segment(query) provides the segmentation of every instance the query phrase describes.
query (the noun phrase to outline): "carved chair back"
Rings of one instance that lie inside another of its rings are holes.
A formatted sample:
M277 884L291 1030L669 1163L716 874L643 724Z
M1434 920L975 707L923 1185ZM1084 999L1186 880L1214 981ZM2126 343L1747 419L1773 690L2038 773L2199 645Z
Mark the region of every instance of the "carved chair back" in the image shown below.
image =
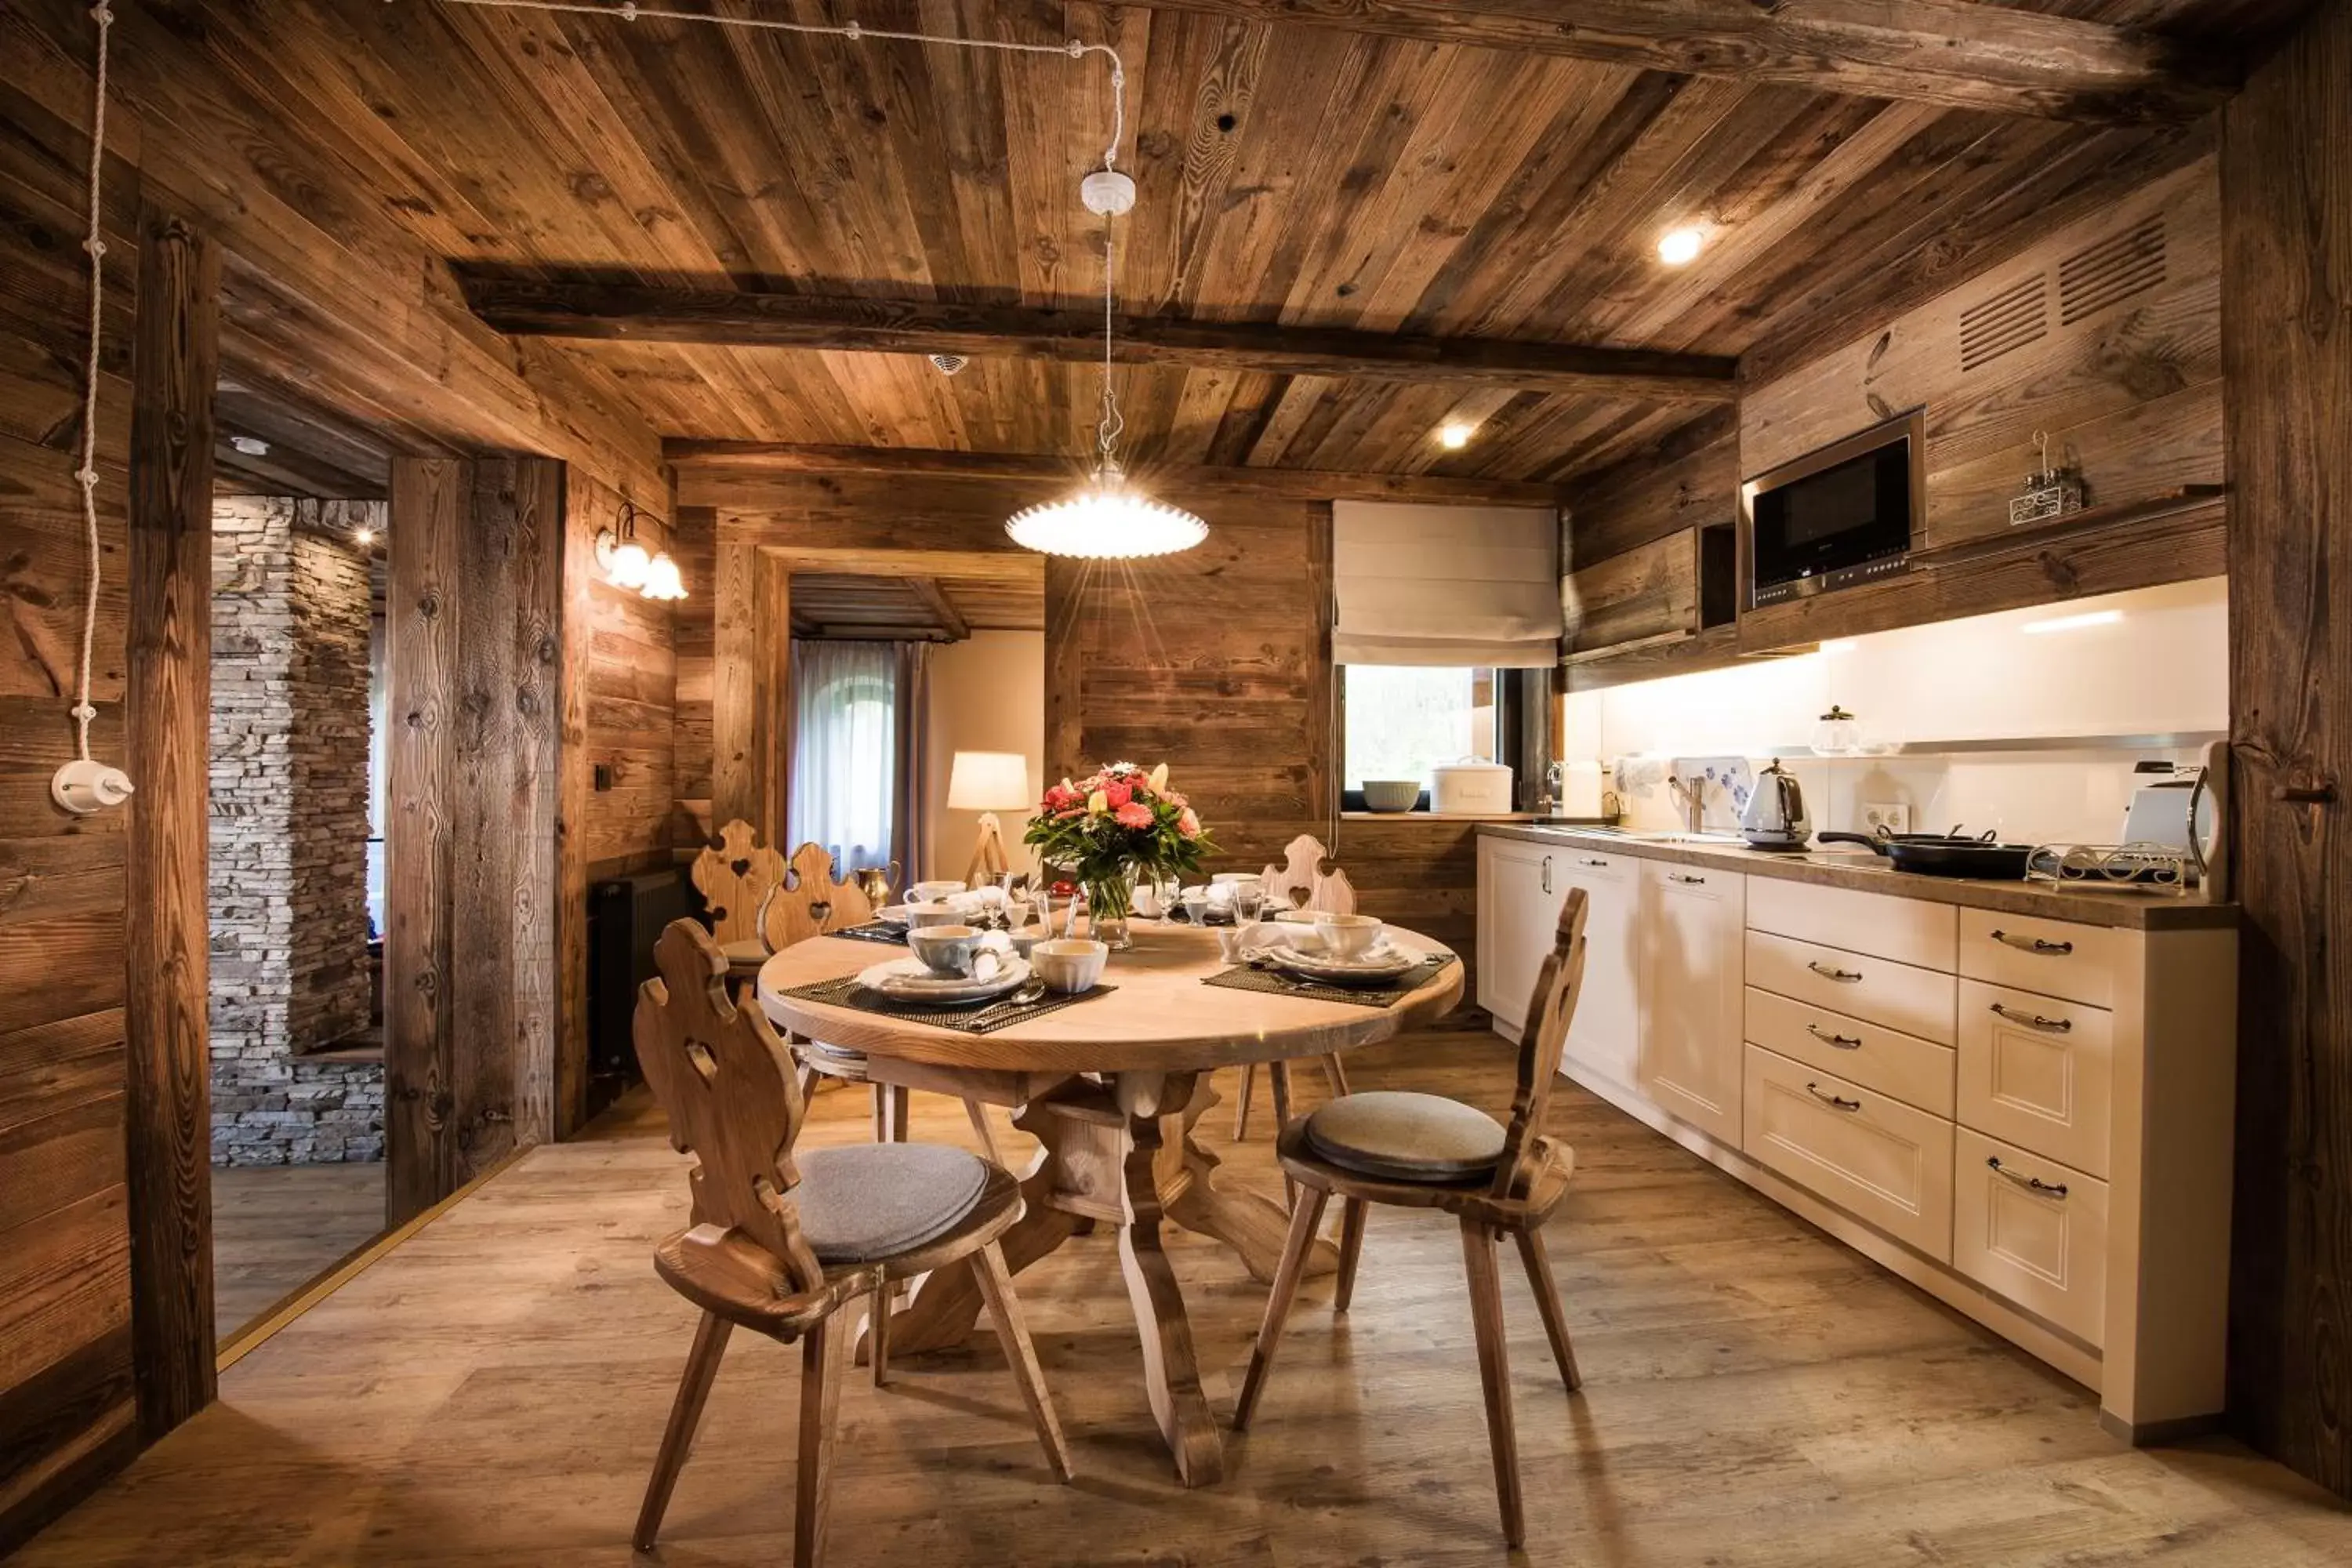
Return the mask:
M1311 835L1300 835L1286 847L1283 864L1267 866L1262 875L1268 911L1288 909L1338 914L1357 912L1356 893L1347 874L1334 864L1325 868L1328 855L1324 846Z
M703 897L716 939L721 943L752 941L760 935L760 912L772 889L782 883L787 871L783 859L773 848L759 845L752 826L740 818L723 825L718 844L705 847L690 867L690 880Z
M793 853L786 873L768 893L760 910L758 931L771 952L778 952L818 934L869 922L875 914L871 901L854 879L836 882L832 857L824 847L813 841L802 844Z
M1588 895L1583 889L1570 889L1563 903L1556 930L1555 945L1543 962L1534 987L1519 1052L1514 1100L1493 1192L1500 1199L1525 1198L1546 1161L1541 1130L1580 992L1586 956L1585 927L1589 911Z
M754 1244L780 1266L787 1293L816 1289L824 1281L823 1269L803 1238L791 1191L799 1179L790 1153L806 1110L784 1044L757 1008L739 1008L726 995L727 960L716 942L695 921L681 919L667 926L655 946L658 976L643 984L633 1022L634 1043L642 1071L667 1117L672 1145L696 1161L690 1175L694 1225L716 1226Z

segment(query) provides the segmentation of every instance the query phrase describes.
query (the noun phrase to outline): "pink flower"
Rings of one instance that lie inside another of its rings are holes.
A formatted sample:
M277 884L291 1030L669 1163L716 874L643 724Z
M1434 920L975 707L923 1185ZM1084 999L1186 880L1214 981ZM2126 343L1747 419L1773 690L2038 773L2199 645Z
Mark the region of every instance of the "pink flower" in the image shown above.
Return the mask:
M1131 801L1118 806L1115 812L1115 819L1120 826L1132 829L1148 829L1154 825L1155 817L1150 807Z
M1104 791L1108 805L1115 812L1129 806L1133 795L1132 785L1122 780L1116 780L1107 784Z
M1178 827L1181 835L1187 839L1198 837L1203 829L1197 815L1187 805L1181 809L1178 820Z
M1181 810L1188 805L1188 799L1181 793L1171 791L1162 791L1160 797L1170 805Z
M1045 795L1043 803L1047 811L1061 811L1077 804L1080 798L1072 788L1066 784L1058 784L1048 788Z

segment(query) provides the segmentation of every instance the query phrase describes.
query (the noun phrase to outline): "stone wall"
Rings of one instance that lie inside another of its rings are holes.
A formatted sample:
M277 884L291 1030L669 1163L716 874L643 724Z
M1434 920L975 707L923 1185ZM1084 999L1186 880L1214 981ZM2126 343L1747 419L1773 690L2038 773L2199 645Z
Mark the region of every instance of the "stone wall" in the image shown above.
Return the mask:
M369 825L369 660L371 592L367 555L353 532L384 526L383 503L220 497L215 504L210 815L212 1139L215 1163L302 1163L380 1159L383 1148L382 1062L306 1055L341 1041L370 1046L371 983L366 952L365 856Z

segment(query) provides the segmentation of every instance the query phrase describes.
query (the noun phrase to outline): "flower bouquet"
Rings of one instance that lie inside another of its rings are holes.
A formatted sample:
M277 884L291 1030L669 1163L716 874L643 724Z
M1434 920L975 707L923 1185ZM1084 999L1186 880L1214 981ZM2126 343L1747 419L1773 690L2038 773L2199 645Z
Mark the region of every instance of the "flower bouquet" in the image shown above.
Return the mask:
M1136 879L1142 875L1167 878L1198 870L1215 846L1184 796L1167 788L1168 768L1164 763L1148 772L1129 763L1118 763L1076 783L1066 779L1047 789L1023 837L1045 863L1059 868L1085 891L1094 937L1117 950L1131 945L1127 928Z

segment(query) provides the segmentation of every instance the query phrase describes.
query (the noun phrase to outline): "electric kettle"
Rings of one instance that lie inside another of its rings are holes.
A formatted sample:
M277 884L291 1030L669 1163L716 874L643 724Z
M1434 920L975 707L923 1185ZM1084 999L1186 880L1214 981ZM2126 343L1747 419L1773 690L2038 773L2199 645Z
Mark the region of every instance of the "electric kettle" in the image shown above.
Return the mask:
M1757 778L1751 795L1740 815L1741 836L1750 847L1762 849L1797 849L1804 847L1812 829L1799 781L1775 759Z

